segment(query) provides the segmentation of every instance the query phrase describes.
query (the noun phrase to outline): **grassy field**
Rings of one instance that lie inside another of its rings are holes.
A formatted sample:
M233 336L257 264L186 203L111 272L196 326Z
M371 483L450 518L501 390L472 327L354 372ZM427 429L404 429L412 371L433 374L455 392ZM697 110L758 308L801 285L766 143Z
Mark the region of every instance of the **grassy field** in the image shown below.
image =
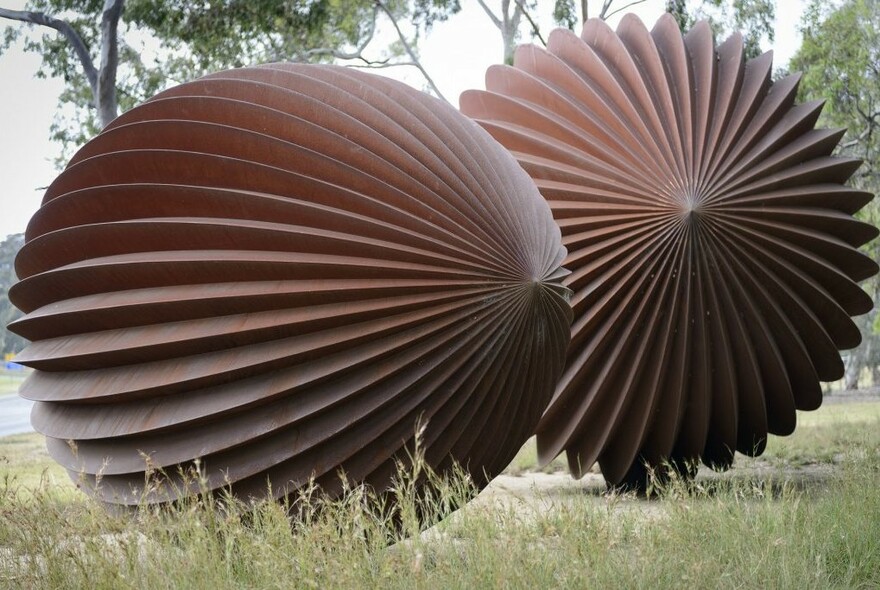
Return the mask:
M19 387L29 373L24 371L14 371L0 370L0 396L13 394L17 392Z
M527 444L504 476L473 503L418 535L414 500L403 494L400 533L355 490L342 500L308 511L291 527L283 509L270 501L250 509L210 498L163 510L145 508L131 514L112 516L80 494L66 476L47 457L36 434L0 438L0 588L399 588L568 587L880 588L880 402L826 405L815 413L803 414L794 436L771 440L764 456L754 459L738 457L734 468L723 474L701 473L691 486L675 481L648 499L603 493L595 475L576 483L561 474L534 473L534 442ZM443 504L464 496L465 483L458 481L422 510L444 512ZM505 482L523 482L524 495L500 492Z

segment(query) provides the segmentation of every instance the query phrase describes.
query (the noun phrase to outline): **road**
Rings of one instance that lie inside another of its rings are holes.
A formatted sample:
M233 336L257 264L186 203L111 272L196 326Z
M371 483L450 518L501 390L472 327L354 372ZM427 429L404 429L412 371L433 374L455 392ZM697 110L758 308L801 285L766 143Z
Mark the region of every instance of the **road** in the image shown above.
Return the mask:
M30 422L30 412L33 402L22 398L15 394L0 396L0 437L18 433L33 432Z

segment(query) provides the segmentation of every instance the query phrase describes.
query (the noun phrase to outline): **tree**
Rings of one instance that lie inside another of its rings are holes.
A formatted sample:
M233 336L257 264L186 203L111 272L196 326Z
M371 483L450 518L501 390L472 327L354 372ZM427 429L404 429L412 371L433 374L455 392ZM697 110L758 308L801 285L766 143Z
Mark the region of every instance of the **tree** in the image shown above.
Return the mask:
M443 97L418 59L417 40L436 22L449 17L461 8L457 0L316 0L31 0L22 12L0 8L0 17L28 24L7 28L0 52L24 35L26 50L40 53L44 59L37 76L62 78L67 85L59 99L59 113L52 125L52 137L63 145L62 164L76 147L80 146L118 115L166 87L221 69L271 61L330 61L336 59L354 60L364 67L417 66L434 92ZM378 22L390 23L399 39L378 58L366 58L366 49L373 41ZM413 32L407 36L399 23L409 21Z
M530 24L534 33L543 41L538 27L528 11L534 9L537 2L533 0L527 4L524 0L502 0L500 10L498 15L488 6L484 0L477 0L481 7L501 34L503 46L503 60L505 64L512 65L522 19L524 15Z
M62 78L66 84L52 128L52 138L62 143L62 154L55 162L62 167L74 150L97 133L118 115L167 87L216 70L269 61L311 61L352 60L366 67L414 66L420 70L435 93L443 97L418 59L417 40L435 24L460 10L459 0L353 0L341 3L337 0L54 0L31 0L23 11L0 8L0 17L26 24L7 27L0 51L8 49L18 38L25 37L25 50L39 53L44 58L37 76ZM5 296L15 279L12 261L24 238L19 235L0 243L0 290L0 333L5 353L21 350L25 341L4 329L6 325L20 315ZM379 58L368 58L366 52L380 21L391 24L399 40ZM151 59L144 59L147 40L158 47ZM410 23L408 36L399 24L405 19Z
M519 39L521 24L527 23L531 36L538 39L545 46L546 42L534 15L538 5L536 0L501 0L501 6L497 14L484 0L477 1L502 36L503 50L503 63L512 64L517 43ZM554 0L553 21L558 25L574 30L577 24L581 23L590 17L589 0L580 0L580 19L574 0ZM602 0L596 17L605 20L632 6L645 2L647 0L632 0L624 4L615 4L616 0Z
M576 23L581 23L589 18L593 17L605 20L633 6L643 3L647 0L630 0L626 2L619 2L615 0L601 0L593 7L598 7L598 11L594 15L590 10L591 4L589 0L579 0L580 16L578 20L578 12L574 0L556 0L554 7L554 19L556 23L573 30Z
M354 60L367 67L406 65L418 68L435 94L443 96L419 61L417 50L418 37L438 21L442 21L460 10L459 0L352 0L342 3L332 0L227 0L220 2L209 0L129 0L126 16L133 24L155 36L166 51L175 52L182 42L193 58L173 61L178 79L191 79L210 71L260 62ZM382 59L367 59L365 52L372 42L379 21L389 22L399 38ZM403 21L411 22L415 37L409 38L400 26Z
M0 332L0 338L3 354L16 353L22 350L26 343L23 338L5 329L6 324L22 316L21 312L11 304L8 298L8 290L17 281L14 269L14 259L24 242L24 234L15 234L6 237L0 244L0 324L3 328Z
M880 192L880 3L876 0L847 0L836 7L814 0L805 13L802 30L803 38L802 45L789 64L791 71L801 71L800 100L824 100L825 104L819 124L830 127L845 127L847 132L838 149L839 154L862 159L863 165L850 182L857 188L874 193ZM863 285L874 298L876 306L872 312L857 319L863 334L863 344L848 356L844 387L848 389L857 388L859 376L866 367L871 368L876 386L880 381L880 316L876 310L880 299L880 277L874 276ZM877 226L880 221L880 204L874 201L859 213L862 219ZM880 243L875 240L864 248L875 261L880 255Z
M855 178L855 183L880 189L880 79L880 3L875 0L849 0L823 18L822 4L814 1L805 14L802 45L790 62L790 70L802 72L800 90L802 99L822 99L826 101L822 116L825 124L849 129L840 149L847 154L864 159L864 164Z
M774 22L776 4L775 0L704 0L696 2L685 0L666 0L665 10L673 15L683 31L691 28L696 21L705 19L709 22L717 38L725 38L735 31L742 32L746 57L752 59L762 53L761 45L763 41L771 44L775 38Z
M77 79L79 83L71 96L79 96L87 100L94 110L101 128L118 116L118 104L116 82L119 58L118 51L118 28L124 0L103 0L100 6L95 2L88 2L90 11L100 16L85 35L84 19L63 19L55 17L45 11L51 4L43 0L30 3L28 10L18 11L0 8L0 17L54 29L60 36L44 36L41 42L29 41L25 48L34 51L39 47L44 56L44 69L40 73L45 76L47 68L52 75L62 75L67 79ZM4 49L18 37L19 29L9 28L6 32ZM81 74L71 75L74 70L81 70ZM88 86L88 93L85 97L84 86Z

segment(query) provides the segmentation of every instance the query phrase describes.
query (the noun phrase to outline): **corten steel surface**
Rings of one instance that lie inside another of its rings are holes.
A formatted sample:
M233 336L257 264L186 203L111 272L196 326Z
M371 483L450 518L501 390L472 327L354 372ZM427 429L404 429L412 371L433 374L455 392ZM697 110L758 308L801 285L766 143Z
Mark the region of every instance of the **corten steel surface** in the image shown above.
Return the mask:
M718 468L731 464L734 449L753 456L762 452L768 434L790 434L795 426L795 409L812 410L821 404L820 381L838 380L845 372L838 350L856 347L861 337L850 316L870 311L873 302L856 284L877 272L877 265L856 248L877 235L877 229L851 218L873 195L842 186L861 162L829 156L845 131L814 128L822 103L795 104L798 75L771 82L771 54L745 61L740 34L715 47L710 27L703 21L683 36L668 14L650 31L633 15L623 18L616 33L598 19L586 22L581 39L565 29L552 32L546 50L528 45L517 49L514 66L492 66L486 74L487 91L464 92L460 106L514 153L549 202L568 249L566 285L573 290L574 321L566 368L538 431L539 455L546 463L565 449L572 472L579 476L597 460L610 483L639 483L641 465L699 457Z
M340 488L338 472L384 490L394 469L393 457L404 459L419 420L425 427L422 447L428 464L443 472L457 459L482 486L505 466L535 428L563 367L571 317L560 265L566 253L547 204L514 159L480 127L444 103L386 78L329 66L271 65L219 73L172 89L126 113L82 149L49 188L15 264L21 279L9 296L27 315L10 328L33 342L17 360L36 369L20 393L36 402L31 421L47 437L51 455L75 476L102 474L96 495L109 503L135 503L144 484L145 460L173 475L199 457L211 490L227 484L240 498L265 495L268 481L278 497L313 477L331 495ZM145 500L165 502L191 490L168 485Z

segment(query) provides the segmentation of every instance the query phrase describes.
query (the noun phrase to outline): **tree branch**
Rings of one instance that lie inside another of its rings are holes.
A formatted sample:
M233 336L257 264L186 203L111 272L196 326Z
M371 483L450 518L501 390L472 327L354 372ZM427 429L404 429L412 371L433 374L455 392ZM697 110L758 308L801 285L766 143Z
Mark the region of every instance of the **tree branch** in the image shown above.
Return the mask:
M614 15L635 5L641 4L647 0L635 0L609 13L606 12L609 7L610 9L611 1L610 1L604 6L599 18L603 20L606 20Z
M346 67L365 69L382 69L401 66L418 66L413 62L397 62L389 63L385 61L374 61L364 60L364 64L350 64Z
M405 50L414 64L419 70L437 97L444 101L449 102L440 91L428 73L424 68L414 50L406 39L398 24L396 19L386 5L380 0L376 0L376 6L385 13L391 22Z
M853 105L856 111L865 121L869 126L873 126L877 117L880 116L880 112L869 113L864 111L856 101Z
M484 0L477 0L481 7L482 7L493 23L499 30L503 30L503 26L501 21L491 10L485 3Z
M65 21L49 16L42 12L18 11L0 8L0 17L43 26L54 29L63 35L71 46L79 59L97 105L98 95L98 74L87 48L79 35L70 24Z
M363 52L372 40L375 33L379 7L378 5L374 7L370 27L368 33L362 42L351 52L346 52L327 47L321 48L316 48L303 52L302 56L306 58L317 55L330 55L335 58L339 59L348 60L360 59L368 63L368 60L363 58Z
M842 151L854 147L858 145L866 139L870 133L871 129L867 128L854 139L842 144L840 144L839 149Z
M521 0L515 0L516 4L521 10L522 15L524 15L531 27L534 34L541 42L546 48L546 44L547 45L546 41L541 34L540 30L538 26L532 18L524 5L523 5Z
M518 29L522 14L522 8L519 4L515 2L516 6L514 8L513 15L509 15L509 0L502 0L503 25L505 30L509 32L510 34L515 35Z

